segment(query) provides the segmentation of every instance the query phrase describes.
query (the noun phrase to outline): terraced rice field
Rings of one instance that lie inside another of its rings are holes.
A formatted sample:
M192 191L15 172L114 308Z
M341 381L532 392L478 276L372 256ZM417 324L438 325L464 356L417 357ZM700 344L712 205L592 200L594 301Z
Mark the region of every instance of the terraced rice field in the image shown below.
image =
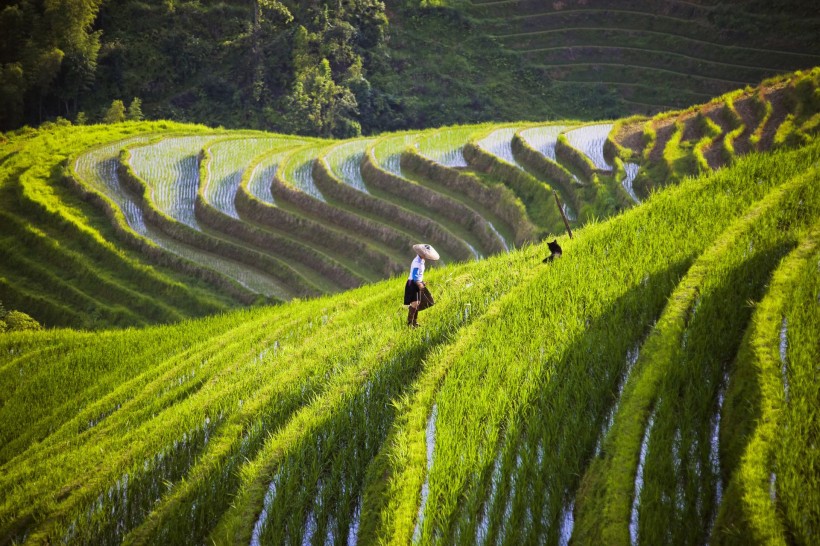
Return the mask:
M591 160L595 168L604 171L608 171L612 170L612 166L608 163L604 157L604 144L613 126L612 124L600 124L596 125L591 125L567 131L564 134L571 146L581 151L585 156Z
M569 98L582 93L615 93L622 107L637 113L650 114L669 109L684 107L779 74L812 67L820 63L818 52L818 23L807 4L793 4L786 8L764 3L736 3L732 5L696 2L631 0L626 1L590 0L583 2L540 2L536 0L472 1L463 8L480 30L490 35L516 58L547 77ZM806 14L788 26L783 17L784 8Z
M336 143L266 134L201 131L142 134L100 145L74 157L73 167L85 188L104 195L139 241L149 241L163 251L153 259L161 259L181 271L194 266L206 282L227 287L234 283L249 293L286 299L301 294L330 292L397 273L412 241L425 239L443 249L445 263L510 251L514 246L560 235L564 231L550 189L560 193L563 211L576 228L593 218L607 217L639 203L653 190L673 181L729 164L743 153L805 141L816 126L817 108L810 98L818 83L817 71L771 80L762 89L735 91L699 107L642 119L584 125L565 123L541 125L488 124L445 128L357 139ZM128 169L148 188L141 198L139 188L120 179ZM329 177L320 189L315 178L317 166L325 166ZM370 160L376 170L366 174L362 167ZM225 219L197 207L210 207Z
M634 190L633 183L639 171L640 166L635 163L624 163L625 176L621 182L625 190L629 195L632 200L636 203L640 203L640 200Z
M248 189L253 196L265 203L274 204L274 198L271 189L273 179L277 172L279 165L289 152L277 152L266 154L263 160L262 158L252 172L248 184Z
M559 134L506 124L437 129L334 143L152 122L44 129L0 145L0 298L47 324L95 329L0 333L0 541L5 543L160 544L300 544L447 543L510 544L813 543L820 520L816 362L820 361L820 177L819 68L732 93L688 110L579 128L562 121ZM407 328L402 288L413 242L434 240L444 259L424 275L437 303L420 315L421 328ZM546 227L556 214L552 183L577 212L572 237ZM563 257L543 264L553 237L563 246ZM360 192L345 166L357 170L370 193ZM258 307L268 294L290 302ZM518 244L504 246L496 222ZM505 160L513 151L526 171ZM203 193L219 215L201 206Z
M422 155L444 166L454 168L463 168L468 166L462 148L477 129L473 127L460 127L443 129L420 138L416 142L417 148Z
M358 190L367 193L369 193L362 177L361 168L361 163L366 150L375 140L359 139L354 141L338 145L334 147L323 156L325 160L331 168L334 174L345 183Z
M118 158L120 150L134 145L137 151L149 141L149 137L139 137L100 147L80 155L75 161L75 170L81 181L110 199L120 208L130 228L163 249L201 266L214 270L256 293L283 298L291 297L291 292L280 282L261 272L240 263L211 252L207 252L172 238L154 227L146 225L142 210L133 195L122 186L118 173L119 165ZM190 187L180 192L164 190L166 210L173 210L181 217L187 218L191 224L197 225L193 214L193 203L185 200L190 192ZM157 165L147 172L149 177L155 176L154 180L161 178L162 166ZM187 184L196 183L197 176L190 173L182 175ZM137 154L141 161L146 161L152 152L146 149L144 154ZM212 137L199 137L202 141ZM178 176L177 170L173 176Z
M286 162L286 167L280 171L281 179L295 188L311 197L322 201L326 200L319 189L317 187L313 177L313 165L320 151L319 147L306 146L294 152L287 157Z
M578 226L590 218L610 215L641 201L654 188L686 176L729 164L741 153L804 141L816 125L816 106L809 98L818 81L815 71L770 81L763 89L733 92L700 107L623 126L606 123L577 127L567 124L522 127L494 125L454 127L335 143L307 141L259 133L224 133L196 131L132 136L76 155L73 167L87 189L104 195L134 233L167 252L153 256L171 262L170 254L184 260L172 267L193 263L210 283L224 277L258 294L287 298L307 290L330 291L340 277L374 279L374 269L358 264L354 256L364 253L384 271L396 271L394 265L410 240L435 237L453 259L465 259L510 249L511 229L521 229L528 221L539 227L517 243L558 235L564 227L555 220L553 199L543 186L560 190L565 213ZM377 167L397 178L370 180L379 200L366 205L336 194L331 207L314 179L317 157L329 166L331 175L350 189L369 191L361 167L368 149ZM209 221L205 230L197 218L197 188L209 206L249 228ZM249 193L263 206L275 205L275 210L248 209L246 216L237 209L237 190L244 177ZM406 155L414 151L446 170L414 167L409 175L402 167ZM513 148L518 137L543 161L528 161L524 171ZM128 167L149 188L145 195L121 180L121 170ZM313 257L308 261L294 260L290 253L301 246ZM465 158L465 150L476 143L486 156ZM275 176L284 185L275 199L271 187ZM205 157L205 173L198 171L200 157ZM128 148L130 154L118 159L120 148ZM519 168L508 171L498 167L505 163ZM500 238L496 225L506 233Z
M210 136L182 136L162 139L156 143L131 148L131 157L129 162L136 174L148 184L151 199L156 205L158 209L172 218L195 229L200 229L193 210L199 183L198 155L204 146L216 137Z
M89 333L65 329L0 334L0 534L9 543L151 544L188 542L225 544L344 543L614 544L725 541L744 545L766 537L810 543L818 520L820 482L812 443L817 424L815 366L818 360L820 264L820 143L815 136L801 146L741 157L725 168L666 187L630 211L559 236L564 257L543 265L548 245L541 241L488 257L429 269L425 277L438 302L420 315L421 328L408 330L401 301L403 277L374 283L344 293L230 312L170 325Z
M405 149L413 143L418 138L417 134L412 133L379 139L372 147L372 151L373 157L379 166L389 172L399 176L403 176L401 165L401 155Z
M203 188L203 193L206 200L222 212L234 218L239 218L235 203L235 197L246 166L256 157L271 149L298 146L301 142L297 141L273 138L244 138L240 139L230 139L213 143L205 148L214 160L209 165L208 179Z
M103 146L79 156L75 161L74 168L77 174L88 184L97 191L104 194L114 201L124 214L129 226L141 235L146 235L147 229L141 210L133 198L121 185L117 171L119 152L123 147L147 142L151 137L137 137L131 139Z
M535 149L550 160L556 161L555 148L558 136L568 128L562 125L550 125L548 126L543 126L527 129L520 132L521 137Z
M520 168L522 168L515 159L513 155L512 144L512 139L518 130L516 127L500 129L494 131L476 143L482 148L499 158L507 162Z

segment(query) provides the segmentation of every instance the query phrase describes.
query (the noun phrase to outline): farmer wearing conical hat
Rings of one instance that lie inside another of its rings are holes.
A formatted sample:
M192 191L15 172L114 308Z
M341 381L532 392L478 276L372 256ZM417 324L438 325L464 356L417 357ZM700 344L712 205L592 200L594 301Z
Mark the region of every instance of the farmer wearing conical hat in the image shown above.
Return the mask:
M411 264L411 271L405 286L404 304L409 306L407 322L408 326L413 327L418 327L417 317L420 310L426 308L426 305L420 307L423 295L430 299L426 302L431 305L432 299L425 287L423 280L423 276L425 268L425 260L439 260L439 253L430 244L417 244L412 247L416 254Z

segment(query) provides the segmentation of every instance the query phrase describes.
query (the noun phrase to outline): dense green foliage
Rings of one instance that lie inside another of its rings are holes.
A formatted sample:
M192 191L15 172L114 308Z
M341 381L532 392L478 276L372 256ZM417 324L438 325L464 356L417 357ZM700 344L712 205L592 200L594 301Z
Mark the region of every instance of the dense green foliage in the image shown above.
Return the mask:
M541 120L559 117L594 119L617 117L630 112L648 113L690 105L768 76L817 64L820 22L812 2L665 2L600 0L549 2L518 0L506 2L465 1L365 0L298 2L291 0L231 0L216 3L191 0L63 0L46 2L12 0L0 11L0 129L6 130L59 117L86 122L102 120L113 101L144 101L128 118L166 119L336 137L446 124L515 119Z
M31 330L39 330L41 327L38 322L28 315L22 312L13 310L7 310L0 301L0 333L9 332Z

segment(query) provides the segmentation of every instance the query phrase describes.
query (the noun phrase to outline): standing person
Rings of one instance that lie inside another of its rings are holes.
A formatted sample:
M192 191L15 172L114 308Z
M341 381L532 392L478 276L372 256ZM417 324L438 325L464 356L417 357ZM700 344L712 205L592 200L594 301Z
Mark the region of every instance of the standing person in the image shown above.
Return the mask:
M439 259L439 254L430 244L415 244L412 249L417 253L411 264L411 271L405 286L404 304L409 306L407 322L408 326L413 327L418 327L417 319L422 292L425 288L423 277L426 259L435 261Z

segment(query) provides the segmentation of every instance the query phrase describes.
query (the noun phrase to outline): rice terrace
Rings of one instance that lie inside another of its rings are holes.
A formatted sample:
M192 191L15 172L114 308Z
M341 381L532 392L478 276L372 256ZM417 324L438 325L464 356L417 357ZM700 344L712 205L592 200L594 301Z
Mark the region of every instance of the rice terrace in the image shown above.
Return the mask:
M18 0L0 10L0 350L0 544L498 545L820 544L820 65L820 14L812 2L589 0L253 2ZM426 310L421 297L408 308L404 289L436 297Z

